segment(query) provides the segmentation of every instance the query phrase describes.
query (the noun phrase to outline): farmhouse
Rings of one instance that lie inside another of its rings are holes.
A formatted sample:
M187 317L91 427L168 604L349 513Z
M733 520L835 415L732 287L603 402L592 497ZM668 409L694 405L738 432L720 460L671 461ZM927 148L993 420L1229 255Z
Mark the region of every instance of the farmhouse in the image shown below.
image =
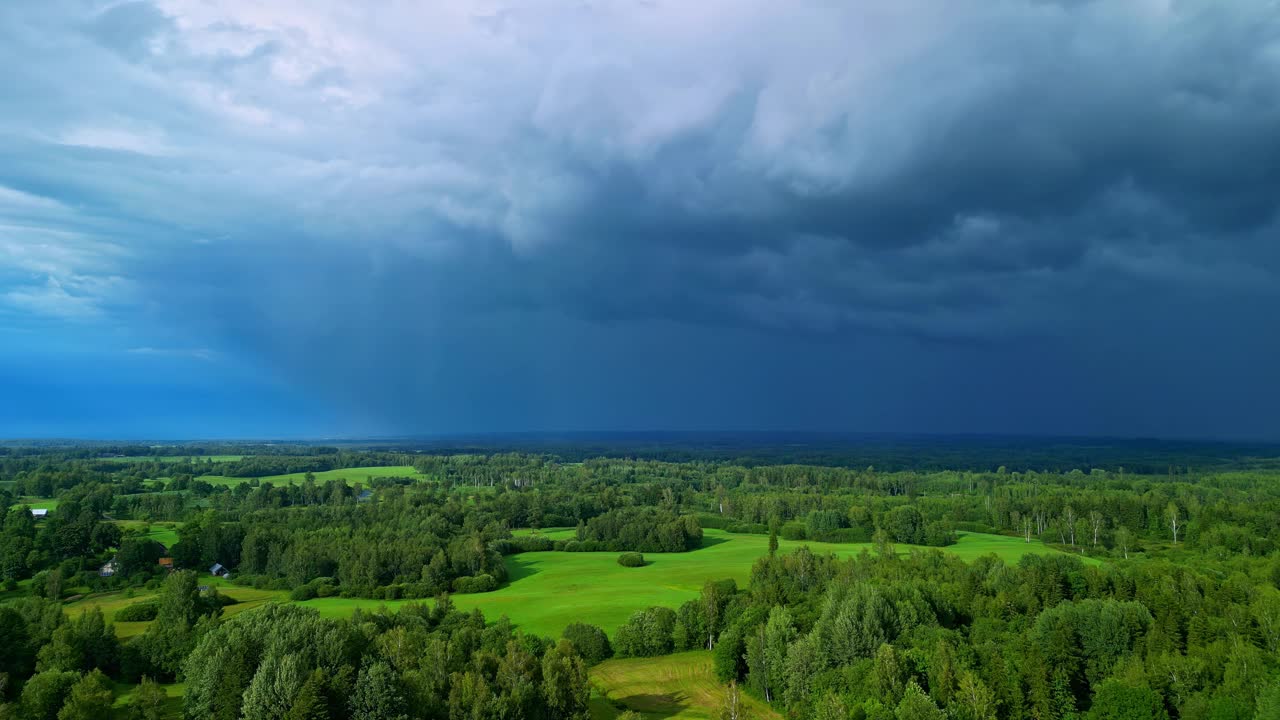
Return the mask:
M219 563L216 563L210 567L210 573L215 576L224 577L229 576L229 571L224 566Z
M171 571L174 569L174 562L172 557L160 557L157 562L159 566Z
M99 573L100 577L111 577L116 573L117 566L115 561L111 560L101 566Z

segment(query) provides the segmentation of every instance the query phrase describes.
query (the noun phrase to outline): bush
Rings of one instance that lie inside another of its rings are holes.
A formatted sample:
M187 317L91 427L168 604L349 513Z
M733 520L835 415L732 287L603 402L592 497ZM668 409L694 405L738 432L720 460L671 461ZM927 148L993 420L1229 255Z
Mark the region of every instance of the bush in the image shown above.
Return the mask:
M676 623L676 613L669 608L661 607L652 607L635 613L616 631L614 644L616 653L622 657L649 657L671 653L674 646L673 633Z
M567 626L561 637L573 644L578 653L588 665L594 665L612 656L613 650L608 638L602 629L593 625L575 622Z
M807 539L806 525L798 521L790 521L782 526L780 533L781 537L785 539L794 541Z
M634 552L627 552L620 555L617 561L619 565L626 567L640 567L645 565L646 563L642 553Z
M115 620L122 622L138 622L155 620L158 613L158 602L142 602L132 604L118 610L115 615Z
M456 578L453 582L452 586L454 592L459 594L488 592L497 588L498 584L496 580L492 575L483 574L472 576L467 576Z
M316 598L318 595L315 588L309 584L295 587L290 593L290 600L299 602Z

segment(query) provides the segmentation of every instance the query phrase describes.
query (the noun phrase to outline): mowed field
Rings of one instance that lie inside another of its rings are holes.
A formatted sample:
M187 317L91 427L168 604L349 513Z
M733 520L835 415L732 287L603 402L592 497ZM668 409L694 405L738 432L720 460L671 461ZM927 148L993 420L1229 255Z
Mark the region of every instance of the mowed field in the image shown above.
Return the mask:
M177 528L177 523L168 522L158 523L151 523L147 521L125 520L113 521L124 530L143 531L143 536L162 544L167 548L171 548L178 541Z
M52 510L57 508L59 504L59 500L49 498L21 497L10 507L20 507L24 505L28 506L32 509L45 509Z
M611 720L626 710L636 711L648 719L703 720L716 717L728 689L713 676L711 652L693 651L658 657L609 660L590 669L590 679L594 691L590 707L592 720ZM758 720L768 720L781 717L766 705L742 692L741 698L748 717Z
M244 455L170 455L166 456L123 456L103 458L102 461L123 463L130 462L142 462L149 461L170 463L177 462L191 461L198 464L208 462L212 463L231 462L236 462L244 459Z
M109 622L114 622L117 636L126 639L142 634L150 622L115 622L114 617L119 610L129 605L156 599L158 591L139 590L131 596L125 592L95 593L65 604L64 609L67 614L74 615L96 608L102 610L105 619ZM200 584L217 587L219 592L237 600L236 604L224 607L224 617L254 609L272 601L287 601L287 593L280 591L270 591L232 585L221 578L205 575L199 579Z
M748 583L753 563L768 552L768 537L759 535L734 534L707 528L702 549L685 553L646 553L647 566L628 569L617 564L617 552L570 553L562 552L535 552L509 556L506 560L510 582L494 592L453 596L453 602L462 609L480 608L491 621L504 614L524 631L555 637L570 623L580 621L602 626L610 634L636 610L658 605L674 608L698 596L706 579L734 578L742 587ZM1026 543L1018 538L963 532L958 543L943 550L967 561L993 553L1011 565L1027 554L1060 552L1038 542ZM302 602L329 617L347 617L355 608L374 609L382 605L391 608L413 601L383 601L349 598L325 598ZM872 549L872 544L838 544L780 540L780 552L790 552L803 545L818 553L833 553L846 558ZM573 528L541 531L556 540L573 536ZM897 545L898 552L907 553L913 546Z
M748 583L753 563L768 552L768 537L760 535L734 534L707 528L702 549L685 553L646 553L647 566L628 569L617 564L617 552L570 553L562 552L523 553L506 558L510 582L494 592L453 596L454 603L462 609L480 608L491 621L505 615L524 631L556 638L571 622L580 621L602 626L610 634L636 610L658 605L675 608L698 595L707 579L734 578L742 587ZM1027 543L1018 538L962 532L958 543L943 550L967 561L992 553L1013 564L1026 554L1060 552L1037 542ZM427 600L384 601L371 599L330 597L298 603L316 609L325 617L348 618L355 609L375 610L381 607L393 609L410 602L431 602ZM242 612L272 601L288 601L288 593L235 586L217 578L205 577L200 582L218 586L220 591L242 602L226 609L228 614ZM125 598L122 593L105 593L68 604L68 613L98 605L110 620L119 607L148 598L151 593ZM839 544L780 540L779 551L785 553L806 545L815 553L852 557L873 547L869 544ZM124 638L141 632L147 623L120 623L116 631ZM552 538L572 537L573 528L542 531ZM913 546L897 545L898 552L908 553Z
M363 483L372 478L407 477L420 480L425 478L412 466L376 466L339 469L314 473L316 483L322 483L332 480L345 480L349 483ZM255 478L247 478L216 475L201 475L198 479L216 485L234 486L256 480L261 483L268 482L277 485L300 483L305 479L305 472L265 476Z

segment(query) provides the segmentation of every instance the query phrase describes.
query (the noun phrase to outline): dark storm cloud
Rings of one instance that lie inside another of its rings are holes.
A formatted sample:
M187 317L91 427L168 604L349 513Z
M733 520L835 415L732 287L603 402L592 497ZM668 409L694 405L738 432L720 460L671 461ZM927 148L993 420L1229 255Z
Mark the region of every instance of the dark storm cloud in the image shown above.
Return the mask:
M1280 426L1238 409L1241 395L1275 399L1280 387L1264 368L1280 359L1272 317L1280 307L1280 12L1274 2L995 2L550 4L535 11L491 1L369 11L341 2L68 2L0 9L0 61L18 70L0 81L0 320L31 348L93 329L119 346L212 351L333 401L354 427L433 430L538 427L804 427L1205 434L1280 433Z

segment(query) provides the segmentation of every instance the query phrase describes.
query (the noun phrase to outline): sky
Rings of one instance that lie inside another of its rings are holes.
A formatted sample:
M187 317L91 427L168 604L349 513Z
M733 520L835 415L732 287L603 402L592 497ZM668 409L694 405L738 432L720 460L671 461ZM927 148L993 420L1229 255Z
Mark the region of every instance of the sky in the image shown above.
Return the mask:
M0 384L0 437L150 438L374 436L518 431L749 430L1086 435L1280 440L1280 5L1274 0L898 0L891 2L708 0L373 1L297 0L15 0L0 3Z

